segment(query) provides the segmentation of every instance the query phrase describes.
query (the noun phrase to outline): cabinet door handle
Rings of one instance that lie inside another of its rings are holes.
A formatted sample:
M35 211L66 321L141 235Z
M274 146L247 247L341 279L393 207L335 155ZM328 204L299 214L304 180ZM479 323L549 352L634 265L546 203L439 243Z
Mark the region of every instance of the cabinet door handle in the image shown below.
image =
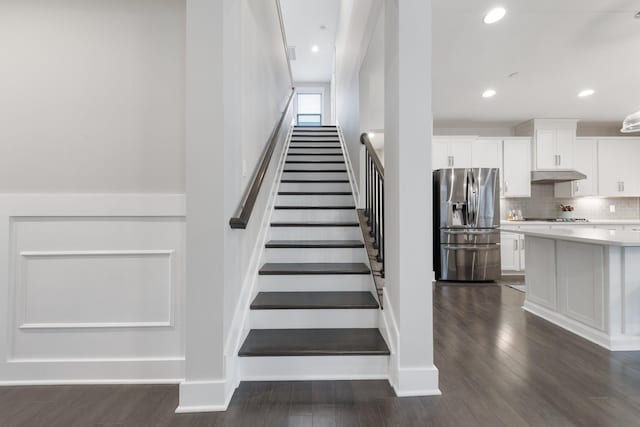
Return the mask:
M579 182L575 182L575 190L573 191L578 192L580 191L580 189Z
M621 191L624 192L625 190L625 183L623 182L621 182Z
M518 240L514 240L514 251L517 250L518 250Z
M506 180L504 183L504 192L505 194L508 193L509 189L508 183Z
M561 155L558 155L558 166L560 166L562 162L561 161Z
M557 166L558 164L558 155L554 155L554 166Z

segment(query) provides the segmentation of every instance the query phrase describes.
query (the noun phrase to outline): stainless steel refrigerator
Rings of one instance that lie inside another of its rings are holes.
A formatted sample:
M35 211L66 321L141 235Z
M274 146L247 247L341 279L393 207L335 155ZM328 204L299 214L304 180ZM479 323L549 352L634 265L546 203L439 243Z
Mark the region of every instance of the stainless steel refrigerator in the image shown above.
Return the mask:
M499 279L501 275L500 242L499 224L500 220L500 203L499 170L492 168L452 168L433 171L434 199L434 267L437 280L452 281L491 281Z

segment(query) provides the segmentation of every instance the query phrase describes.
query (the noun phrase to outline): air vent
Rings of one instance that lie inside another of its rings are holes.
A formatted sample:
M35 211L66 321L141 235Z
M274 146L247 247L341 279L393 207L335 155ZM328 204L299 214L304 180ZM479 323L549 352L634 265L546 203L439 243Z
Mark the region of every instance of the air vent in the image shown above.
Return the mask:
M288 57L290 61L292 61L296 60L296 50L295 46L289 46L287 49Z

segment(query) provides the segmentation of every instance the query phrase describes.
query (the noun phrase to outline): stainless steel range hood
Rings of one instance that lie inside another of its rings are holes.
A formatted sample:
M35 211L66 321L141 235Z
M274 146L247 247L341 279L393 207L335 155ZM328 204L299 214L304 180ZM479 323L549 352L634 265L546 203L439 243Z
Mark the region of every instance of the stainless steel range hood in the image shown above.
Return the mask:
M531 182L539 184L548 184L572 181L587 179L586 175L575 170L540 170L538 171L532 171Z

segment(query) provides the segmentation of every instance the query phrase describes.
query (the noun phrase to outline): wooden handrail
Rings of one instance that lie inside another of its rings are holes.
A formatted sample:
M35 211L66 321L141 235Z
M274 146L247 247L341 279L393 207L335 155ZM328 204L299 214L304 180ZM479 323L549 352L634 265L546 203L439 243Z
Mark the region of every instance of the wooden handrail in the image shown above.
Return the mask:
M384 167L381 162L377 153L373 146L367 132L361 134L360 138L360 142L364 145L369 152L374 163L374 165L383 180L384 180Z
M245 193L235 216L230 219L229 223L232 229L246 229L260 190L264 180L274 151L278 141L279 134L285 119L291 106L295 91L293 87L286 106L274 128L269 138L265 149L262 155L261 160L250 184Z

